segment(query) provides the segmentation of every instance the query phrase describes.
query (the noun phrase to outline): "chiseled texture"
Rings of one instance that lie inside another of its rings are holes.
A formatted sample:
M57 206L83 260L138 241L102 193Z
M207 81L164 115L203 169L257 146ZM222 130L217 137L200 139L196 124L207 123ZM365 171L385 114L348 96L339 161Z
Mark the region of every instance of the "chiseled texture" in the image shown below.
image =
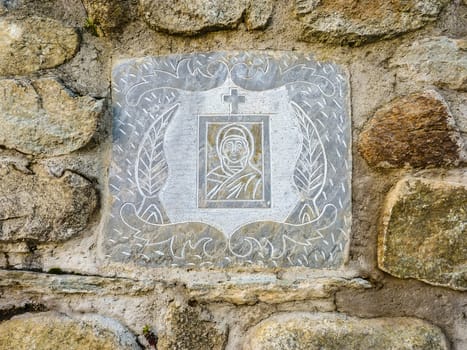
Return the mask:
M448 88L463 91L467 91L467 39L456 39L445 37L434 37L419 40L402 45L398 48L390 62L391 67L396 68L398 79L402 81L414 81L424 84L430 84L442 88Z
M432 284L439 285L461 290L467 290L467 188L466 184L416 178L402 179L388 196L384 216L384 225L379 240L378 264L381 269L399 278L415 278Z
M190 35L221 29L230 29L234 28L244 20L248 29L258 29L266 26L272 12L274 4L272 0L238 0L234 1L214 0L140 0L140 10L143 17L149 26L155 29L177 34Z
M103 102L89 96L77 96L56 80L51 78L44 78L30 81L9 79L0 80L0 134L0 145L17 150L23 153L48 156L66 154L78 149L87 144L96 131L98 119L103 109Z
M26 174L10 166L0 168L0 242L16 242L26 240L36 242L62 241L75 236L85 228L97 204L97 195L91 183L80 175L67 171L59 178L46 175Z
M58 21L47 18L34 17L22 19L8 18L0 18L0 76L17 75L25 75L43 69L55 67L63 63L73 57L78 49L79 45L79 38L75 29L66 26Z
M0 350L29 350L33 349L42 350L53 350L57 349L76 350L92 349L99 350L134 350L141 349L137 343L133 335L119 323L114 320L95 315L87 315L84 317L72 317L54 312L46 312L37 314L26 314L1 323L0 324Z
M295 11L302 25L302 39L307 40L315 40L337 44L345 44L356 46L381 39L386 39L421 28L428 22L436 20L441 10L448 0L431 0L427 1L417 0L404 1L400 0L365 0L361 1L347 0L296 0Z
M157 345L157 349L162 350L183 350L187 349L206 350L223 350L227 340L227 331L209 319L210 315L199 307L194 307L176 304L178 302L174 302L169 306L165 321L166 330L160 335Z
M127 21L129 9L128 4L126 0L82 0L87 13L89 24L92 24L97 28L103 31L101 33L105 35L122 26Z
M263 321L251 329L246 337L243 350L307 350L376 349L409 350L448 350L448 345L444 335L440 329L421 320L412 318L386 318L364 319L350 317L340 314L289 313L276 315Z
M435 91L430 90L423 92L415 93L395 99L377 111L367 124L360 136L359 145L360 152L369 165L377 167L402 167L407 164L414 167L441 166L446 166L458 164L462 151L462 142L460 136L450 112L442 97Z

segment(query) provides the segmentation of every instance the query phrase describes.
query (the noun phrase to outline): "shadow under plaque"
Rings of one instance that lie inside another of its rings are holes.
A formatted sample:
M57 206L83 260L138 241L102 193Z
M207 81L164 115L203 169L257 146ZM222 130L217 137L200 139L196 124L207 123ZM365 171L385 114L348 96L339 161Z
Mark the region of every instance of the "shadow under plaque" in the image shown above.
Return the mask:
M177 55L126 60L115 66L113 72L113 137L112 158L109 174L109 190L112 200L110 212L106 214L103 248L107 256L118 262L134 262L147 266L239 266L339 268L345 260L351 225L351 137L347 77L336 64L315 62L312 57L292 52L259 52L253 51Z

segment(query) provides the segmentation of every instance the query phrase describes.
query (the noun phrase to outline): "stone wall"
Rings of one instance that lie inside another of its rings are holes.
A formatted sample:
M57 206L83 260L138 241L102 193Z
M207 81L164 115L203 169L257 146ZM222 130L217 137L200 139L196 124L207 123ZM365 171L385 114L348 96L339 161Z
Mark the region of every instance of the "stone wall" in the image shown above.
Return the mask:
M0 349L261 349L467 349L467 1L458 0L333 0L95 0L0 0ZM108 172L112 145L111 70L122 59L180 53L268 49L312 54L318 61L333 62L347 69L350 82L353 148L352 191L352 230L346 263L340 269L276 268L152 268L110 262L102 250L103 218L109 209Z

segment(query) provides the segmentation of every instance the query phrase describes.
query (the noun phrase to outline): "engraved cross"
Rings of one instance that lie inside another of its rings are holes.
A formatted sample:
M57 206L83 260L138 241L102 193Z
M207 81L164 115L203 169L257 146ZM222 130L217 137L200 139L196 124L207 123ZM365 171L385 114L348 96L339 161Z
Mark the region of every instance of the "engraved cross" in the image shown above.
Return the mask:
M226 102L230 104L230 113L233 114L238 114L238 111L239 103L245 103L245 96L243 95L238 95L238 90L234 88L230 88L230 95L223 95L223 99L225 103Z

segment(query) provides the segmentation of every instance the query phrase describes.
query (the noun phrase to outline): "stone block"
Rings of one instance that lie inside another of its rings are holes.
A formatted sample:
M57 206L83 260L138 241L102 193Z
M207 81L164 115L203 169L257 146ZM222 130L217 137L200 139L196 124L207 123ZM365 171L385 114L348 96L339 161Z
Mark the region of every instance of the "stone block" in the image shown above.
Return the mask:
M45 175L29 174L19 171L12 167L2 167L0 171L0 242L15 242L27 240L40 243L54 241L62 241L73 237L80 233L87 225L92 214L97 205L97 195L91 183L80 175L67 171L59 178Z
M397 69L397 77L400 81L409 82L416 82L422 85L430 84L442 88L446 88L463 91L467 91L467 39L454 39L446 37L434 37L419 40L402 45L398 48L390 62L390 67Z
M38 349L47 350L58 349L77 350L88 349L111 350L137 350L141 349L133 335L123 326L115 320L96 315L69 316L53 312L45 312L36 314L24 314L0 323L0 350L23 350Z
M408 178L400 181L388 195L383 215L383 224L379 239L378 264L381 269L399 278L415 278L431 284L450 287L454 289L467 290L467 267L466 263L467 251L467 187L465 183L431 180L419 178Z
M86 10L88 21L101 30L103 35L107 34L119 28L128 18L128 13L130 10L127 1L115 0L83 0L83 4Z
M165 325L166 329L163 333L159 335L159 340L156 347L160 350L183 350L187 349L208 350L223 350L227 342L227 332L226 328L221 326L210 320L211 317L207 311L197 307L193 307L185 305L180 305L174 301L169 307Z
M356 46L377 40L391 38L401 34L421 28L429 22L436 20L441 10L449 0L439 0L421 1L415 0L403 1L367 0L363 1L343 0L336 1L330 0L296 0L295 10L302 27L302 39L310 41L316 40L336 44L345 44Z
M66 26L59 22L48 18L32 17L28 17L24 19L4 18L0 18L0 76L15 75L23 75L35 72L39 70L56 67L73 57L79 48L79 39L78 35L74 29Z
M449 349L445 336L439 328L419 319L413 318L385 318L363 319L336 314L289 313L277 315L263 321L249 331L244 342L243 350L282 350L286 349L301 350L314 350L325 349L330 350L353 349L434 350L445 350Z
M379 167L403 167L408 164L413 167L444 166L457 165L463 157L463 143L458 129L445 101L437 92L431 90L423 92L415 93L395 99L378 110L365 127L360 136L359 145L360 152L370 166Z
M148 25L156 30L160 30L175 34L192 35L222 29L231 29L236 28L244 19L248 29L257 29L265 27L272 14L274 4L274 0L241 0L235 1L213 0L180 0L176 1L170 0L140 0L140 9L143 16Z
M87 144L96 131L97 123L103 108L103 101L87 96L76 96L55 79L48 78L29 81L9 79L0 80L0 125L0 145L28 154L52 156L66 154L78 149Z

